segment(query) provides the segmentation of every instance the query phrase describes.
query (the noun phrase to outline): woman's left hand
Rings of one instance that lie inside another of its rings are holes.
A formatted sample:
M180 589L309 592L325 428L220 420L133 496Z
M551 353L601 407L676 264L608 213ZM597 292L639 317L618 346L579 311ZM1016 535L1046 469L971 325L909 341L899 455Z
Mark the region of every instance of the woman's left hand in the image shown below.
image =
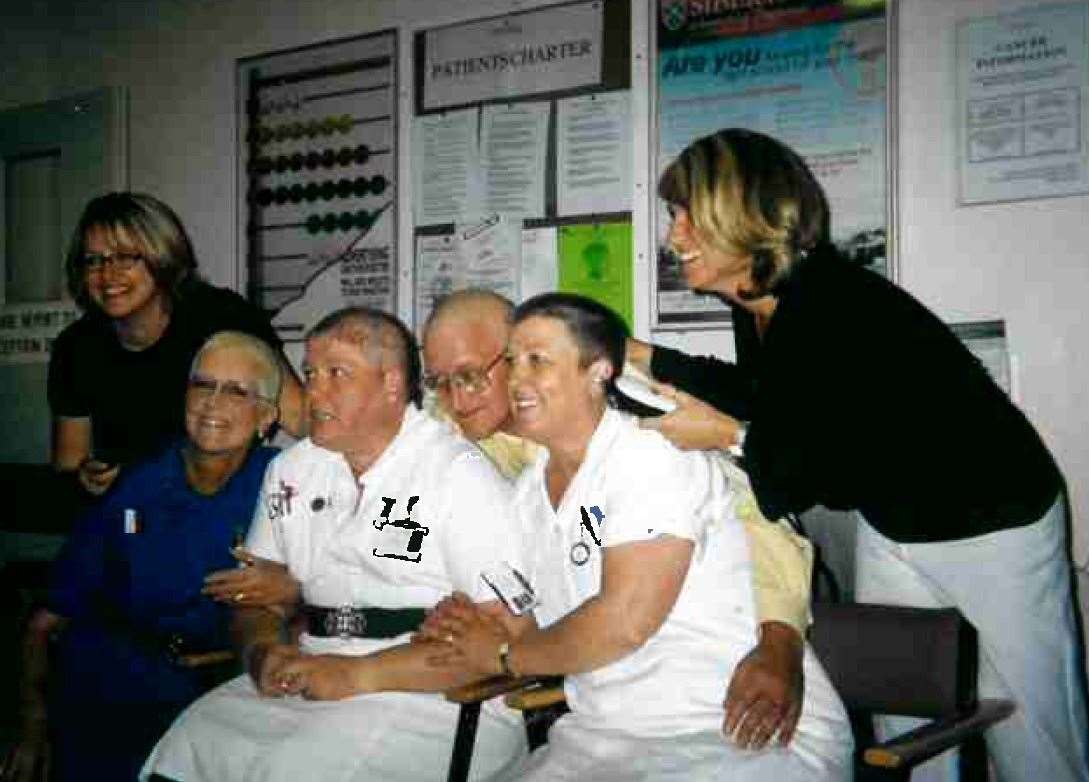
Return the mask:
M429 629L429 637L443 642L428 659L431 664L442 667L456 667L482 674L495 675L500 674L498 652L501 645L512 640L512 636L503 623L466 599L450 601L444 608L441 618L437 617Z
M255 606L271 608L294 605L299 600L300 586L292 577L286 567L280 563L258 557L243 548L232 549L232 555L242 563L243 567L216 571L205 577L202 593L217 601L240 606Z
M695 397L670 385L655 383L652 390L678 403L675 410L665 415L640 419L640 427L658 431L678 448L690 450L726 449L736 443L741 426L739 421Z

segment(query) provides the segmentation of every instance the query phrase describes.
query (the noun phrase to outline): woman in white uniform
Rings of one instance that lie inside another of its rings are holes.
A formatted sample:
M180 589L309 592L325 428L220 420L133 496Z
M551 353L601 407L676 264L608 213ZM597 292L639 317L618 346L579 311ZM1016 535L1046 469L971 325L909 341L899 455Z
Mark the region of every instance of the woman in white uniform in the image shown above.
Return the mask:
M801 721L790 745L752 751L737 747L719 733L723 717L720 686L754 642L756 631L747 542L741 524L729 509L729 485L704 452L681 452L660 436L606 405L613 378L623 362L625 328L615 313L589 299L567 294L544 294L517 307L509 348L510 394L518 431L547 448L518 481L515 500L528 543L529 580L537 592L536 621L482 612L460 597L445 601L429 621L425 633L447 641L449 651L434 661L469 666L483 673L527 675L564 674L569 713L552 726L547 743L510 777L516 779L661 780L665 779L804 780L849 778L852 744L846 714L821 667L807 648L804 663L806 687Z

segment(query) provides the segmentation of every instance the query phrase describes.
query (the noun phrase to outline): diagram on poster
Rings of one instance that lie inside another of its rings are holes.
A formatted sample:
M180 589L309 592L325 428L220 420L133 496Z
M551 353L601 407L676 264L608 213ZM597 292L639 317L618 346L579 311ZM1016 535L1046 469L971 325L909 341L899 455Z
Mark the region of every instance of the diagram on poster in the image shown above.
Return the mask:
M240 61L238 72L240 95L239 182L239 240L240 256L245 258L249 297L269 313L284 341L298 341L321 316L346 305L363 305L393 312L396 306L396 36L392 31Z

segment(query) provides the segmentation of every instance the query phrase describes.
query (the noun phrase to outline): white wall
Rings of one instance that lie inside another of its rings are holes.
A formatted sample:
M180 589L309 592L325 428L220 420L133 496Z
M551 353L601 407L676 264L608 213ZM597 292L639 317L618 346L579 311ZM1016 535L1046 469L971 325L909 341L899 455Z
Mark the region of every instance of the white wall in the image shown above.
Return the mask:
M0 108L53 98L103 85L125 85L130 93L130 180L132 188L152 190L178 210L190 229L206 276L220 284L236 284L234 217L235 62L236 58L394 26L421 27L543 4L513 0L141 0L24 0L3 5L0 20L6 42L0 74ZM1004 318L1017 367L1019 400L1056 455L1070 486L1078 561L1085 563L1089 556L1089 354L1084 348L1089 331L1082 309L1089 282L1089 196L965 208L955 206L954 28L959 18L1016 10L1028 4L1023 0L903 0L899 4L899 195L900 283L948 320ZM668 342L703 352L729 350L728 334L670 335ZM657 4L636 1L636 52L646 43L646 26ZM639 262L637 322L645 328L648 266ZM645 242L646 201L636 210L636 237ZM637 61L633 90L646 92L646 65ZM648 160L644 128L636 157ZM409 37L402 37L402 65L408 64ZM409 182L401 176L402 197ZM938 446L941 433L930 434Z

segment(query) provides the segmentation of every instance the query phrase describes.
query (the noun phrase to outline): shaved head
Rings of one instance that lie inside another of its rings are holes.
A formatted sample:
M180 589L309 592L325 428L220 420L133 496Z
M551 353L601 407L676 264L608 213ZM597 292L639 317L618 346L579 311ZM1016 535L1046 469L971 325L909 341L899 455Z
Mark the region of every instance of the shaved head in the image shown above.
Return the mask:
M513 303L501 295L492 291L481 289L466 289L451 293L439 300L426 323L423 336L426 343L428 332L445 321L454 321L460 323L478 323L495 330L505 344L513 308Z

